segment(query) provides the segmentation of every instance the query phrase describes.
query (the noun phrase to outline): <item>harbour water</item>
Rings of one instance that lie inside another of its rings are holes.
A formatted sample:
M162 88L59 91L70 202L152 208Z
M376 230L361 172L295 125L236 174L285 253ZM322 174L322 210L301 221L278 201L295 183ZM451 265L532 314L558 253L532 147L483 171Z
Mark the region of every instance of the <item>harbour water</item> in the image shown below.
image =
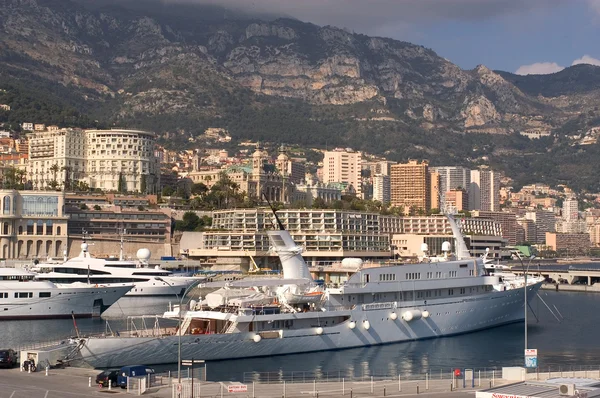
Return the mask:
M229 361L210 362L207 366L208 378L212 380L242 380L260 372L317 372L334 374L339 372L356 376L407 374L417 374L430 370L434 372L458 367L487 368L522 365L524 345L524 323L519 323L468 334L436 339L337 351ZM528 348L538 348L538 360L541 370L586 366L594 366L596 370L600 364L600 346L596 343L597 329L600 324L600 314L597 310L597 303L600 297L596 294L543 291L539 294L556 314L557 320L539 299L533 302L529 313L528 334ZM55 340L75 335L74 325L71 320L46 320L42 321L0 321L0 332L3 346L12 347L46 340ZM154 302L130 302L112 315L125 314L126 307L137 315L149 312L160 313L166 308L169 300L161 299ZM76 320L80 333L101 332L107 327L105 321L100 319ZM122 318L109 320L112 331L126 329L126 321ZM170 370L178 367L174 364L156 370Z

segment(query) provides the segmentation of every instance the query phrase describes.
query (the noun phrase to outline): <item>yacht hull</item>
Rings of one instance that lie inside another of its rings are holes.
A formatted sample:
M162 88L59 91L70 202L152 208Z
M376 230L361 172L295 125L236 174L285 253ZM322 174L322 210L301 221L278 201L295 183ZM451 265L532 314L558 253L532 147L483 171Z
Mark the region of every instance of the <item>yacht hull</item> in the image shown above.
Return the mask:
M496 291L474 296L466 296L434 300L422 301L393 303L398 308L376 309L360 305L339 315L350 315L348 320L334 326L320 328L316 327L292 330L283 330L278 338L264 338L255 343L256 332L197 335L181 335L181 358L196 358L206 360L223 360L344 349L463 334L524 320L524 288L505 291ZM179 335L156 337L118 337L86 338L80 351L81 359L89 365L97 368L116 367L140 363L151 365L177 363ZM412 309L429 311L430 317L404 321L399 315L395 320L390 316L393 311L400 313ZM542 282L528 286L528 298L534 298ZM329 315L337 313L328 310ZM350 327L353 321L355 328Z
M18 290L10 291L8 299L0 299L0 320L43 319L78 317L88 317L99 316L126 293L131 289L131 285L125 286L75 287L57 288L51 289L44 287L38 289L34 287L36 282L21 285ZM12 298L13 292L31 292L33 297L20 299ZM51 297L39 298L39 292L51 292Z

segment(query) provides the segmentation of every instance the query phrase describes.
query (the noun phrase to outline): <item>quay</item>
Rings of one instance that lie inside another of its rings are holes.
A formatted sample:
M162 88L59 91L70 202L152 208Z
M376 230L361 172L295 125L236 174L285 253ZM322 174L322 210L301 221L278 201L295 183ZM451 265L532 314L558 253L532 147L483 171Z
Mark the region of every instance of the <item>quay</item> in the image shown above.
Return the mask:
M600 370L557 371L526 373L524 368L511 368L484 372L465 369L462 374L467 377L455 378L450 371L441 377L434 373L414 376L379 377L369 376L351 380L306 380L302 382L273 381L267 382L221 382L194 380L194 397L219 398L295 398L342 397L346 398L371 397L411 397L424 396L473 397L491 390L501 393L503 387L509 388L530 383L541 383L554 378L558 396L559 381L566 380L574 383L585 380L589 384L600 384ZM49 369L48 374L43 370L32 373L24 372L19 369L0 369L0 398L63 398L142 395L147 397L166 398L191 398L191 379L182 377L182 388L178 387L177 377L168 378L166 374L156 375L153 385L142 391L134 386L128 391L119 387L103 388L95 385L95 376L101 371L90 369L69 367L62 369Z
M549 283L542 284L542 289L560 291L583 292L591 292L600 293L600 267L596 268L586 267L579 264L573 269L569 264L543 265L532 264L529 268L528 274L542 275ZM524 272L521 265L517 266L513 265L510 270L518 275L523 275Z

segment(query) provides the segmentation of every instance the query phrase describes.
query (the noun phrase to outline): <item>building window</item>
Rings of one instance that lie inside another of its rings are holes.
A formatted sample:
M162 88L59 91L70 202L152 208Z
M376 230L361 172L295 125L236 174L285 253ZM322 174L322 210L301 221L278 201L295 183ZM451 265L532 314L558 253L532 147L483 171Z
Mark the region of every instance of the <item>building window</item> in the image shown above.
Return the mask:
M3 214L10 214L10 204L11 200L10 196L5 196L3 200Z
M3 233L4 235L8 235L9 231L9 225L6 221L3 226Z
M58 216L58 196L51 196L23 195L23 206L22 215L26 216L31 215Z
M28 220L27 223L27 235L33 235L34 233L34 222L32 220Z
M46 235L52 235L53 233L53 222L52 220L48 220L47 222L46 220Z
M36 235L43 235L43 222L42 220L38 220L37 222Z

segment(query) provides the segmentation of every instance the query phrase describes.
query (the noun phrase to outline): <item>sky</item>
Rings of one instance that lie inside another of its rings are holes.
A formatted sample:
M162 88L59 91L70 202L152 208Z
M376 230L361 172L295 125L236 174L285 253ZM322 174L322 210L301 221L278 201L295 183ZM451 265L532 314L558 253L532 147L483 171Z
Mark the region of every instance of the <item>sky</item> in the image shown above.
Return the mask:
M283 14L320 25L332 25L371 35L389 37L425 46L464 69L471 69L482 63L491 69L523 74L536 74L553 73L578 63L600 64L600 0L166 0L164 1L210 3L249 11Z

